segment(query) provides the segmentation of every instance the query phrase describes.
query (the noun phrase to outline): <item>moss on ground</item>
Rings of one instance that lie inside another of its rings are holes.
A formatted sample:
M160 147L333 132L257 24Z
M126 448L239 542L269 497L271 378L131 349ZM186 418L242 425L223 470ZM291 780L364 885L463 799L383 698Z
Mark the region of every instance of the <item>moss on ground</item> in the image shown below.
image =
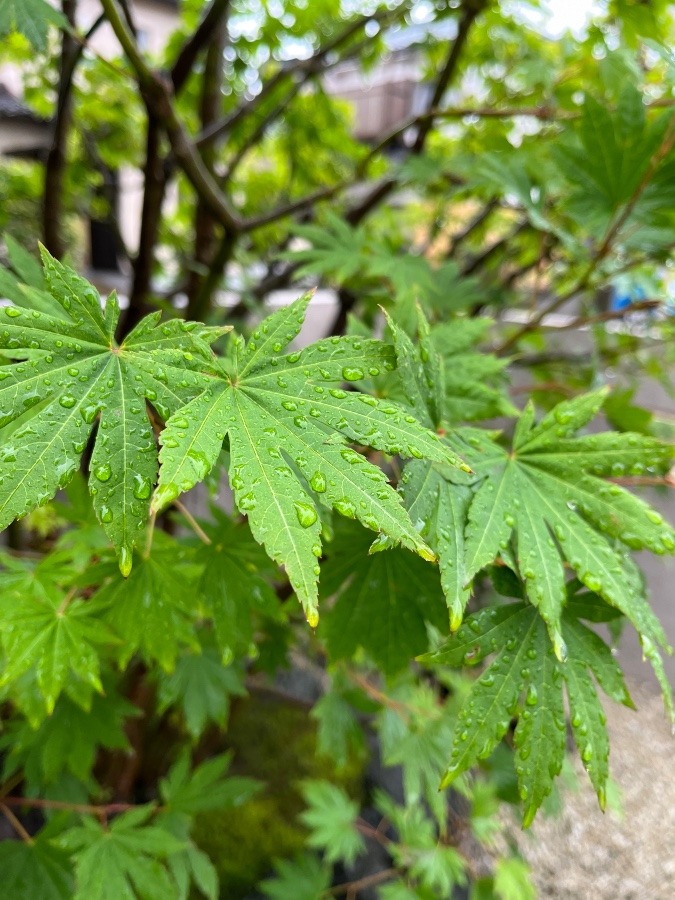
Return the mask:
M296 819L303 806L298 784L305 779L326 778L341 785L353 796L358 797L361 793L363 761L355 759L338 772L330 761L317 753L316 725L307 708L260 693L238 702L233 709L227 735L227 745L235 752L232 773L254 777L265 783L263 790L249 802L237 809L205 813L197 818L193 835L196 842L210 857L218 871L221 882L221 897L231 900L242 897L271 870L273 859L295 854L304 848L305 832Z

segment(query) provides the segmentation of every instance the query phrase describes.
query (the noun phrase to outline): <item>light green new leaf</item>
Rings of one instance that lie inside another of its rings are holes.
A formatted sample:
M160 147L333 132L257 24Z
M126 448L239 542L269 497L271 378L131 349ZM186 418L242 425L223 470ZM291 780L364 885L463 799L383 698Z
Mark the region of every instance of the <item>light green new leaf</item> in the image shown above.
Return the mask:
M284 354L285 347L300 332L310 295L264 319L230 369L226 363L221 364L221 377L169 420L161 436L161 474L153 505L158 510L205 477L217 460L226 434L229 438L230 459L229 474L238 510L247 515L252 534L274 560L284 567L311 624L318 623L317 601L318 557L322 554L317 504L324 504L430 559L434 556L413 527L396 492L389 486L385 473L345 444L352 441L387 453L456 463L458 458L412 416L396 405L335 386L345 381L353 382L395 367L394 350L381 342L349 337L324 339L298 352Z
M207 647L197 654L184 654L178 660L174 670L170 674L162 673L158 686L158 712L165 712L170 706L177 706L182 710L187 731L195 741L200 737L209 722L224 728L228 717L231 697L246 695L240 674L236 669L223 665L215 648Z
M55 583L29 572L11 573L2 574L0 582L3 588L0 598L0 634L5 657L0 686L17 680L28 671L34 670L38 688L44 697L48 713L52 712L57 699L63 689L73 688L72 679L78 679L101 692L99 645L114 643L115 639L105 624L97 618L91 604L80 600L71 600Z
M562 691L566 684L574 737L583 762L603 807L605 802L609 746L602 710L590 672L609 697L628 706L632 705L621 671L605 643L570 613L563 612L560 631L569 651L567 662L561 664L554 654L542 619L535 609L523 602L484 610L468 618L456 633L439 650L422 658L423 662L456 666L477 663L495 652L496 657L473 686L458 715L450 761L443 783L446 787L478 760L487 757L506 733L514 716L518 718L514 739L519 790L525 806L524 824L528 826L550 790L564 760L566 727Z
M663 554L675 550L675 533L654 509L618 485L605 483L599 476L640 471L657 472L667 468L672 450L642 435L596 435L573 439L573 433L589 421L601 406L606 392L600 391L560 403L535 426L533 407L526 409L517 426L511 454L495 446L495 455L484 464L472 457L474 468L485 477L475 493L469 509L465 534L466 581L501 554L513 535L518 571L524 580L528 599L537 607L546 622L560 659L565 656L559 623L565 592L563 561L567 561L583 583L626 615L641 634L664 646L663 631L643 597L638 574L621 546Z
M124 665L138 650L146 661L158 663L167 673L173 669L180 650L186 647L198 650L199 646L195 633L195 621L200 612L197 600L197 591L178 544L164 535L156 534L151 554L139 559L127 579L112 571L111 578L105 583L92 600L102 617L122 640L121 660Z
M166 865L166 857L183 850L185 845L167 830L148 823L155 809L146 805L120 815L106 827L94 819L85 818L82 825L69 830L62 835L60 843L74 854L76 882L75 900L159 900L173 895L173 883Z
M271 900L287 900L292 897L296 900L315 900L319 897L323 897L330 887L332 874L332 867L314 855L306 854L295 860L278 860L275 864L276 875L272 878L264 880L259 886L262 893Z
M15 32L22 33L36 50L41 52L46 49L49 24L60 27L67 27L67 22L63 15L45 0L0 0L0 37Z
M356 823L359 813L359 805L349 797L343 789L326 781L305 781L301 790L308 808L299 815L300 819L310 832L306 842L309 847L322 850L329 862L343 862L350 866L365 848L364 840L356 828Z
M147 316L118 347L114 335L119 313L114 296L109 298L104 311L96 289L43 251L44 274L51 299L51 313L9 305L0 310L0 349L17 362L0 368L0 446L4 465L0 491L0 529L50 498L74 475L95 423L99 423L91 461L90 489L97 515L116 548L123 573L129 574L133 548L143 536L158 467L156 441L146 408L147 400L166 418L209 383L201 372L208 368L210 353L207 340L216 336L197 325L176 320L159 325L159 314Z
M322 598L337 597L336 604L323 616L324 632L331 659L350 658L361 646L387 675L393 675L407 666L412 658L428 646L426 620L445 632L447 621L437 570L405 550L395 549L368 555L369 538L366 532L353 526L337 529L335 541L330 545L330 555L323 568Z
M227 753L208 759L191 771L189 753L184 752L170 770L167 776L160 781L160 793L164 804L170 812L191 816L201 812L218 809L222 810L239 806L248 801L261 787L260 781L246 777L225 777L232 759Z

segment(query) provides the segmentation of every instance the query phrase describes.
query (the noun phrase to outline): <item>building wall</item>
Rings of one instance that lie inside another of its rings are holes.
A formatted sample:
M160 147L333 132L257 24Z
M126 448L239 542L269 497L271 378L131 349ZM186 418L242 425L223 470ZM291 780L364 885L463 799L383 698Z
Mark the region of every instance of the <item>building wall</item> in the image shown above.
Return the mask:
M178 24L178 3L173 3L168 0L129 0L134 21L138 30L138 40L144 51L152 55L160 53ZM120 229L126 244L133 254L138 245L143 187L143 177L140 171L126 167L119 174L120 197L119 202ZM105 58L112 58L120 54L120 46L110 26L106 23L98 28L91 40L92 50ZM101 0L79 0L77 8L77 24L85 33L102 13ZM0 64L0 83L5 85L19 99L22 94L22 70L14 64ZM60 6L59 0L48 0L54 6ZM26 140L30 142L29 128L26 132ZM0 152L4 149L0 134ZM12 149L16 149L16 139L12 143Z

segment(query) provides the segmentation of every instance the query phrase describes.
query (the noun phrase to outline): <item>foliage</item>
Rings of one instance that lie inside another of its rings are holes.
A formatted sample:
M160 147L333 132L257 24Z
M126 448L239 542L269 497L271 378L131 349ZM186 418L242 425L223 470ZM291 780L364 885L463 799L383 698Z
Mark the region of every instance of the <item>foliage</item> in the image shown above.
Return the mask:
M7 531L0 558L1 813L18 840L0 842L3 881L13 898L237 898L251 893L308 900L370 890L383 900L432 900L466 888L473 900L535 896L527 863L509 851L495 859L493 837L506 828L501 804L519 805L524 825L560 803L569 733L603 809L611 797L608 734L598 688L618 704L634 705L614 651L626 626L634 630L674 715L662 654L670 651L633 552L673 553L675 533L655 507L673 484L672 421L642 406L643 387L672 391L672 249L675 238L672 22L665 2L600 4L582 37L549 40L517 4L469 0L447 4L184 0L165 49L145 53L132 5L102 0L102 19L84 23L76 4L0 0L3 61L23 75L25 104L54 125L45 162L4 160L0 223L5 232L0 282L0 526ZM347 66L365 80L382 72L401 46L430 89L406 119L364 141L354 136L365 124L336 86ZM125 287L119 300L76 272L85 258L78 215L95 220L112 235ZM144 169L141 227L129 232L115 173ZM113 31L121 49L104 58L98 38Z

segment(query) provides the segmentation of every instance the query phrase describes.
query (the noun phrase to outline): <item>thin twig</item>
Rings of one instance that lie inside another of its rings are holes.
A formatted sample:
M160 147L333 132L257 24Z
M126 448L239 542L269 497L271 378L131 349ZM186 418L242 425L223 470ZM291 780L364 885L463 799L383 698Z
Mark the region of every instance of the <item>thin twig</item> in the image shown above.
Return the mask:
M6 801L0 803L0 809L12 826L22 841L28 844L33 844L34 842L31 836L19 820L9 808Z
M5 797L1 803L1 807L25 807L50 810L63 810L86 815L110 815L127 811L138 808L136 804L122 803L100 804L102 805L71 803L63 801L40 798L18 797Z
M340 896L344 894L352 895L356 896L358 891L383 882L389 880L397 875L398 871L392 867L354 881L335 886L327 891L325 896Z
M186 520L194 532L201 541L207 545L211 545L212 541L206 533L201 527L197 521L184 504L180 500L176 499L173 502L173 506L177 509Z
M496 352L502 354L508 351L526 334L538 328L546 317L558 309L574 296L587 290L598 265L607 257L618 234L632 213L659 165L672 148L675 141L675 120L671 120L658 148L651 158L643 176L630 197L608 228L603 240L592 256L588 264L575 284L561 295L555 298L519 329L503 342Z

